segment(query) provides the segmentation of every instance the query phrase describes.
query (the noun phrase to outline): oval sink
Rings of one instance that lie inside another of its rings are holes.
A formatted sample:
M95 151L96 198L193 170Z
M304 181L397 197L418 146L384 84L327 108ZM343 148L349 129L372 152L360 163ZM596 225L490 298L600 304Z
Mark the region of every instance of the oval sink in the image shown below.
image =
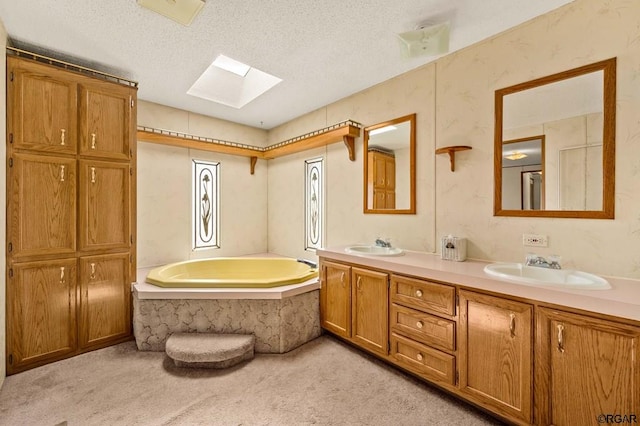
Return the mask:
M395 247L390 248L386 247L382 247L373 245L356 245L354 246L348 247L344 250L350 254L360 255L379 256L399 256L404 254L404 251L402 249Z
M490 275L523 284L530 285L541 285L575 289L594 290L599 290L610 289L611 287L607 280L599 276L584 272L575 270L551 269L529 266L524 265L520 263L495 263L485 266L484 272Z

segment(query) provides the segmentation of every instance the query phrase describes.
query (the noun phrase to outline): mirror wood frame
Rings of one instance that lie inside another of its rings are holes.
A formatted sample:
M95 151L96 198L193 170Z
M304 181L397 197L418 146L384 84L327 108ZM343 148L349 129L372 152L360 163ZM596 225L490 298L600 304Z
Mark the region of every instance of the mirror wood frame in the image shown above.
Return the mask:
M606 60L501 89L495 91L494 176L494 216L539 217L570 218L601 219L614 219L615 209L615 143L616 89L616 57ZM603 171L603 179L602 210L508 210L502 209L502 156L503 134L503 99L506 95L598 71L603 71L603 157L602 161Z
M364 166L363 179L363 213L368 214L415 214L416 212L416 151L416 114L414 113L399 118L369 126L364 129L363 144L363 162ZM410 197L409 208L405 209L377 209L369 208L368 199L368 154L369 133L373 130L391 125L395 125L410 121L409 160L409 185L410 183L409 193Z

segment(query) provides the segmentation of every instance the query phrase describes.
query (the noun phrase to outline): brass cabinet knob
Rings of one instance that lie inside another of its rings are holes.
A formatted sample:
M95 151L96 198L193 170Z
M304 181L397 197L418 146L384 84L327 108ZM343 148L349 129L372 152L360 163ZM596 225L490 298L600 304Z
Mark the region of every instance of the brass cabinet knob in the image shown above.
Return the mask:
M421 353L418 353L416 356L416 358L418 361L422 361L424 357L423 356Z
M415 292L415 296L418 297L422 297L423 293L421 290L416 290Z
M424 325L424 324L422 321L418 321L416 324L416 326L418 329L422 329Z

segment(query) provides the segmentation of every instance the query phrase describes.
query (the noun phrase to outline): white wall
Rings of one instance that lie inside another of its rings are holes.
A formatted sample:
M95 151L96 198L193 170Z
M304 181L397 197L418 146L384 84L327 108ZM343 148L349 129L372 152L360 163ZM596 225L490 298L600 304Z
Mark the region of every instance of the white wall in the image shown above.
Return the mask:
M6 272L5 256L0 256L0 271L2 271L0 282L0 388L6 375ZM6 83L0 84L0 158L6 159ZM6 161L2 161L0 167L0 205L6 206ZM8 35L1 21L0 22L0 48L3 53L6 49ZM6 54L0 55L0 82L6 82ZM6 248L6 226L0 227L0 243ZM6 208L0 209L0 223L6 223Z
M190 125L199 121L210 123L205 136L255 144L271 144L349 119L367 126L412 113L417 113L417 215L366 215L362 213L362 139L357 138L355 162L349 162L344 144L337 143L321 149L257 163L268 177L266 188L257 184L268 196L261 204L263 212L250 215L244 220L267 223L267 250L289 256L303 256L304 234L303 200L304 160L324 154L326 159L326 246L371 241L377 236L390 237L395 245L409 249L436 252L440 236L451 234L468 237L468 257L488 260L521 261L527 250L521 245L522 233L537 233L549 236L549 248L537 250L541 255L560 254L565 265L607 275L640 278L640 262L634 254L640 242L640 198L636 193L640 172L640 123L636 118L640 105L637 83L640 79L640 40L636 36L640 2L632 0L576 0L570 4L501 34L312 112L267 132L244 127L222 126L220 120L202 118L195 121L193 113L157 109L157 116L148 115L141 106L140 124L199 134ZM605 59L617 56L616 220L606 220L502 217L493 217L493 157L494 91L501 88ZM435 156L434 149L451 145L470 145L474 149L456 154L456 172L450 172L448 155ZM239 226L233 232L242 240L252 232ZM239 180L256 178L241 173L243 159L237 164ZM145 211L143 201L139 213Z
M577 0L570 4L492 38L442 58L435 62L303 116L270 131L268 136L270 143L308 132L350 118L366 126L411 113L417 113L417 216L363 215L362 210L362 165L361 138L357 142L357 163L350 163L340 143L327 147L327 246L370 240L377 235L390 236L396 245L409 249L435 251L440 237L449 233L469 238L469 258L520 262L528 250L521 243L523 233L537 233L549 236L549 248L537 250L541 255L560 254L565 265L607 275L640 278L640 261L636 255L640 243L640 200L637 189L640 176L640 122L636 119L640 105L640 40L637 36L637 18L640 14L640 3L635 0ZM501 88L605 59L617 56L616 219L611 220L493 217L493 165L494 91ZM277 171L269 167L269 197L293 205L299 198L285 182L296 178L300 158L285 157L278 160ZM287 255L298 253L302 238L302 218L292 217L282 220L269 214L269 248L274 247L276 235L288 235L287 242L277 242L278 252ZM434 149L451 145L471 145L473 150L457 153L455 172L451 173L447 155L435 157Z
M349 119L361 123L364 127L410 114L418 111L416 127L417 175L417 215L363 214L363 164L362 137L356 139L356 162L350 161L344 144L339 142L326 147L326 246L331 246L359 242L372 242L377 237L389 237L394 245L417 250L434 251L434 178L432 174L434 157L434 123L435 119L434 102L435 65L429 65L411 73L402 75L320 109L269 131L269 144L277 142ZM304 218L302 213L295 215L285 213L283 205L300 210L303 205L303 186L291 183L303 178L303 163L308 153L297 154L269 161L269 249L283 255L300 257L304 239Z
M248 158L191 149L161 145L138 141L137 201L138 233L138 267L153 266L195 258L230 256L267 252L267 161L258 161L254 175L250 175L250 163ZM220 249L191 250L191 205L192 159L220 162ZM202 136L247 143L247 138L254 146L267 140L265 131L181 111L151 103L140 101L138 107L138 124L149 127L168 129Z
M521 261L527 249L521 245L522 233L549 235L549 248L536 250L542 255L556 253L563 257L563 264L601 274L640 278L640 261L637 256L637 249L640 245L640 198L637 191L640 172L640 123L637 119L637 112L640 108L640 92L636 89L640 76L640 41L637 37L637 18L640 14L640 2L629 0L605 1L579 0L479 44L441 59L437 64L437 141L442 144L452 143L461 135L466 135L473 150L469 153L470 162L452 173L447 172L445 162L436 162L438 235L442 235L448 229L456 229L470 239L469 257L509 261ZM617 56L616 179L616 203L615 220L602 220L493 217L493 101L495 89Z

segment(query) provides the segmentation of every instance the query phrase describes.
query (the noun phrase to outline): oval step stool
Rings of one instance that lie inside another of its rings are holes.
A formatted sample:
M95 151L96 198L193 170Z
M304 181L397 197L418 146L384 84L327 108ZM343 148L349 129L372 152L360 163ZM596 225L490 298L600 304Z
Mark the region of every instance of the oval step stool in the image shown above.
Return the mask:
M166 340L166 354L173 359L176 366L181 367L208 368L227 368L254 357L255 335L233 334L186 333L185 333L174 333Z

